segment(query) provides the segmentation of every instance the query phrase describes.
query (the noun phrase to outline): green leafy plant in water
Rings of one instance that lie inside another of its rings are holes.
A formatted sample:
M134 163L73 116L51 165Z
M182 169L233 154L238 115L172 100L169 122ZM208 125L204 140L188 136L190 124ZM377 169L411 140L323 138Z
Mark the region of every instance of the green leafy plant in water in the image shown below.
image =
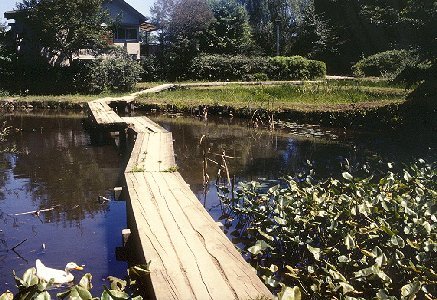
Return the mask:
M163 171L164 172L173 173L178 171L178 166L172 166Z
M139 172L143 172L145 171L144 167L142 167L136 164L136 165L133 166L131 172L134 173Z
M148 264L135 266L128 269L128 281L123 280L112 276L107 277L110 283L110 289L105 286L101 297L93 297L90 291L92 288L92 275L89 273L85 274L77 285L73 285L65 291L56 295L58 299L76 299L81 300L98 299L105 300L116 299L120 300L127 299L139 300L144 299L140 295L145 292L146 284L150 272L149 269L150 261ZM37 277L35 268L30 268L24 273L22 278L17 277L14 272L15 279L18 290L18 294L14 295L8 290L0 296L0 300L25 299L50 300L51 296L48 292L54 285L52 280L48 282ZM132 295L127 292L127 289L133 291Z
M246 252L251 255L251 262L258 270L265 283L275 288L282 284L299 287L305 298L309 298L386 299L413 299L417 297L432 297L435 292L437 277L434 267L437 248L436 216L437 202L437 173L435 167L421 160L400 172L394 173L390 164L384 175L356 178L347 169L340 179L331 178L318 182L310 175L293 178L287 177L285 185L268 188L257 182L242 183L233 198L222 195L222 202L229 210L229 217L238 221L237 228L246 247Z

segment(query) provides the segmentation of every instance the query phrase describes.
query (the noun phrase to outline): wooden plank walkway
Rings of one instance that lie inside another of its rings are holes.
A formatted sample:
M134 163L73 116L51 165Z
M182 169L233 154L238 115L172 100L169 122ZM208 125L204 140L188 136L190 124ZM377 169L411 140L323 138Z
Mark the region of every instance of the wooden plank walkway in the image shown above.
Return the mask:
M151 261L150 268L151 285L156 299L253 299L260 297L274 298L256 274L255 270L248 264L205 209L175 168L172 134L146 117L129 117L116 119L105 105L90 104L90 112L97 123L104 126L104 122L123 122L131 136L136 137L131 155L125 173L130 208L133 221L132 232L137 233L141 250L145 261Z
M88 103L89 112L88 115L91 120L95 125L104 127L109 128L122 128L126 126L126 124L116 112L108 105L109 100L108 102L105 98L89 102Z

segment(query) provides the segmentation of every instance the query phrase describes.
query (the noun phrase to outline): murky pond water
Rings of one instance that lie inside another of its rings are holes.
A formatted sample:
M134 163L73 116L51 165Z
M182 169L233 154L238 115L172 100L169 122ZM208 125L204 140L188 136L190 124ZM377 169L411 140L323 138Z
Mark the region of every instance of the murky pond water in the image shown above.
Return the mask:
M17 114L7 117L8 123L18 129L8 140L8 145L15 145L19 153L2 155L0 165L0 292L9 289L14 290L13 269L20 275L28 268L34 266L37 257L51 267L62 268L71 260L86 266L84 271L93 273L94 295L101 292L104 278L110 275L121 277L125 276L127 263L115 260L115 248L121 245L120 230L126 227L125 203L117 201L100 203L97 199L99 195L110 197L113 187L121 185L124 161L115 144L92 145L89 134L82 127L83 114L54 115L46 114ZM304 126L291 129L271 131L249 128L244 122L230 119L204 121L189 117L151 116L151 118L172 132L179 171L195 193L216 220L222 215L214 184L217 168L213 161L218 161L224 149L226 153L230 176L233 182L263 178L273 179L307 169L307 160L311 163L320 177L335 175L341 171L340 164L348 159L352 166L369 161L392 161L399 166L416 158L423 158L435 161L437 141L432 134L408 136L404 135L360 133ZM210 148L208 173L210 177L209 192L204 196L203 183L203 150ZM38 215L26 213L39 209L51 209Z

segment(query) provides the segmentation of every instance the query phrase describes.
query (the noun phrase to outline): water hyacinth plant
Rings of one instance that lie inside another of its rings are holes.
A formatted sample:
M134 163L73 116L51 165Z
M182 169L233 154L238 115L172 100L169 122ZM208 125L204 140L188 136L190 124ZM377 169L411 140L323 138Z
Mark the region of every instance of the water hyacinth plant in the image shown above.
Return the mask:
M279 285L291 287L306 299L416 299L433 299L436 294L437 275L435 271L437 246L436 214L437 206L437 174L435 166L420 160L404 170L395 173L390 163L385 174L372 176L368 171L366 178L356 178L348 171L343 172L341 180L331 178L317 182L311 175L285 178L285 183L268 188L257 182L242 183L232 197L222 192L221 199L230 220L234 219L235 231L245 245L245 251L265 282L275 290L279 290Z

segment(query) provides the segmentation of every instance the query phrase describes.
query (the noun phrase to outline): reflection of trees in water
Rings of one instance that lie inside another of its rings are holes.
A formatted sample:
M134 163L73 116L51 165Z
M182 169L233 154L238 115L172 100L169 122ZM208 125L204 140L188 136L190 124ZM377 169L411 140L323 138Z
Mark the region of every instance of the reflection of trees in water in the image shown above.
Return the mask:
M200 121L186 118L174 119L159 117L155 119L173 133L175 154L177 154L177 162L182 175L193 188L200 190L203 182L202 163L202 148L199 144L201 137L206 135L203 144L210 148L210 153L220 154L225 150L228 156L237 157L227 160L231 176L235 176L236 181L256 179L259 177L276 178L289 174L297 173L307 168L306 160L316 161L315 167L319 169L320 173L329 173L331 169L338 169L340 157L345 156L351 156L350 147L335 143L330 143L320 139L297 137L277 131L270 132L265 130L249 128L239 124L232 124L231 120L229 124ZM218 168L213 163L209 163L208 173L213 181ZM214 159L214 154L208 156ZM216 157L217 162L221 157Z
M28 179L23 187L32 198L33 202L40 208L45 208L60 205L59 209L41 214L45 221L59 223L63 226L76 226L87 215L92 217L96 214L105 210L106 205L102 205L97 202L97 197L115 184L119 174L117 152L105 147L89 148L89 139L82 129L80 119L24 119L14 120L16 125L21 126L23 131L15 134L11 139L23 153L17 154L16 164L13 170L16 177Z

